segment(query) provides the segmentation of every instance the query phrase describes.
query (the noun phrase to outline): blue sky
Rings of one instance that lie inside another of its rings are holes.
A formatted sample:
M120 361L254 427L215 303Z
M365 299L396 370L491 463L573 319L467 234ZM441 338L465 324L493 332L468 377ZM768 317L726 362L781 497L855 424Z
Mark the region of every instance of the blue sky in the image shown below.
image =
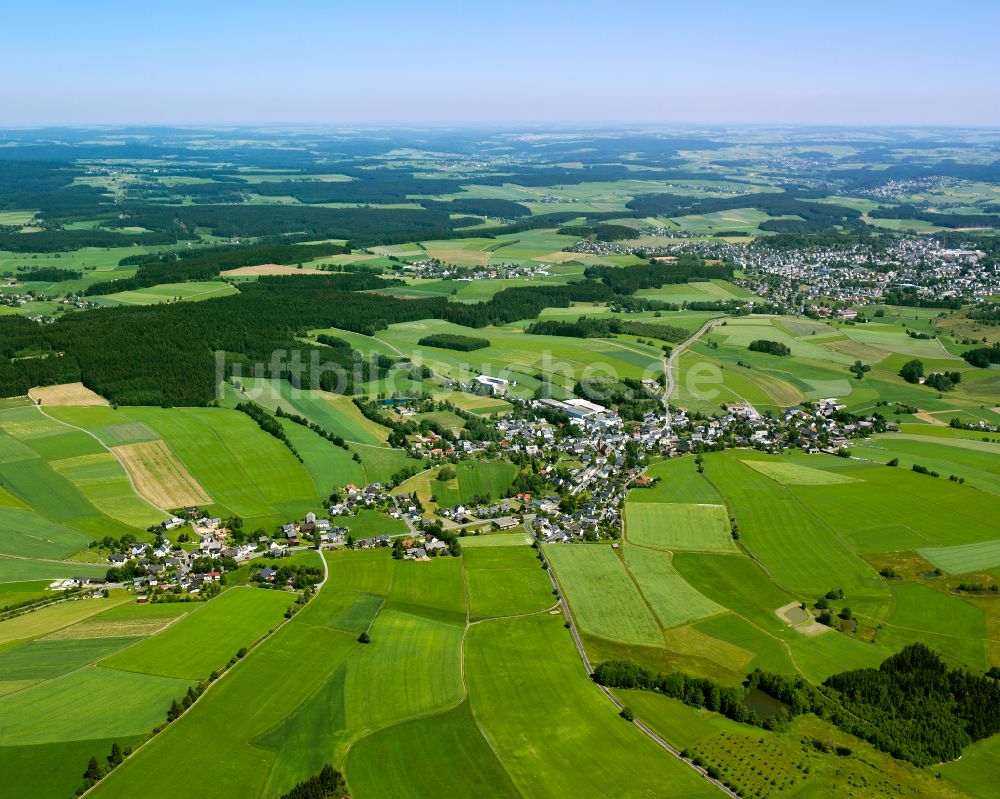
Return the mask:
M479 2L360 0L354 2L177 0L156 3L64 0L7 3L2 18L0 125L122 123L308 123L644 121L670 123L762 123L946 125L1000 126L1000 2L808 2L700 2Z

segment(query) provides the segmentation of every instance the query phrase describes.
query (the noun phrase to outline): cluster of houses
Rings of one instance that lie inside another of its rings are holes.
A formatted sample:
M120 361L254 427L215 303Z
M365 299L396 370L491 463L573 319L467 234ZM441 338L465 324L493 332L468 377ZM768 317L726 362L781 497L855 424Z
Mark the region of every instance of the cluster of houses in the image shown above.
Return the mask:
M750 247L722 242L701 241L683 245L681 249L730 263L747 275L736 282L760 296L785 305L790 313L809 313L823 317L835 314L834 306L879 304L887 292L904 291L929 300L954 299L971 302L990 298L1000 293L1000 273L993 269L983 269L980 264L985 254L981 250L949 247L930 237L910 236L877 245L859 244L850 247L795 249L773 249L763 245Z
M411 262L402 266L400 270L415 277L427 279L449 279L461 282L470 282L474 280L521 279L530 279L549 275L546 264L537 265L524 263L499 263L470 267L462 267L447 263L435 258L428 258Z

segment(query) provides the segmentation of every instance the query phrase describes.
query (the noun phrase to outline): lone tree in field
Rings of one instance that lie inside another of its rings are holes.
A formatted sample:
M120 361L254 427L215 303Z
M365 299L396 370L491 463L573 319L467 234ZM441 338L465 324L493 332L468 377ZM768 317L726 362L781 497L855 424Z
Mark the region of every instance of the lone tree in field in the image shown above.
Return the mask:
M913 384L919 383L920 378L924 376L924 366L920 360L915 359L905 363L898 374L907 382Z
M862 380L865 374L871 370L870 365L864 364L861 360L856 360L854 364L848 368L853 373L858 380Z
M370 637L368 632L364 631L358 637L358 642L362 644L366 644L370 643Z

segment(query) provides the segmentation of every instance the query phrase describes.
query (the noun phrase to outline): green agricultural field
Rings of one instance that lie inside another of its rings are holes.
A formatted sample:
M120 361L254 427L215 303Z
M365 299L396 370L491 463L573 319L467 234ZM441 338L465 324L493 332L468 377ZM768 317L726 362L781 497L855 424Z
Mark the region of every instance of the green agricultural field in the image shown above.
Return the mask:
M463 552L469 548L475 549L501 547L524 547L530 544L533 539L521 528L517 528L512 532L490 532L479 534L472 534L462 537L461 544Z
M0 693L3 692L2 684L10 681L25 682L39 682L60 676L97 661L138 640L133 637L119 638L61 639L57 640L36 639L11 648L0 649Z
M405 533L408 529L403 519L394 518L374 510L368 509L361 509L355 516L345 517L338 517L337 522L341 525L347 527L355 538L370 538L384 534L397 535Z
M464 461L452 467L455 471L457 477L446 481L436 479L438 472L426 475L427 479L422 482L415 482L415 488L422 501L430 501L431 496L436 497L436 504L441 507L451 507L468 503L475 497L489 497L494 500L501 498L513 481L517 471L516 465L503 461ZM400 489L407 491L406 484Z
M810 511L792 492L725 453L706 457L705 472L725 496L729 510L739 525L742 543L760 560L778 584L789 590L809 594L823 593L830 588L829 581L835 574L844 589L855 594L873 596L886 593L884 585L873 569L837 536L826 520L838 517L827 514L821 516ZM824 486L817 490L826 492L856 488L851 486Z
M36 744L0 747L0 768L4 772L5 788L12 795L29 799L48 799L74 795L81 782L81 775L92 755L102 759L109 754L114 743L118 743L121 748L137 745L143 737L138 735L99 739L88 739L47 744Z
M983 609L956 596L914 583L905 582L893 585L894 610L884 623L889 632L922 641L939 650L943 655L971 668L984 670L988 667L986 646L987 632ZM923 633L927 633L930 637L924 641Z
M396 725L367 736L352 747L346 766L346 774L354 797L358 799L392 797L416 799L433 796L443 799L465 799L473 796L488 799L516 799L521 796L497 756L476 726L468 701L458 707L441 714ZM415 758L398 757L399 753L410 748L414 741L434 742Z
M477 328L476 335L490 341L490 346L470 352L423 349L416 344L423 336L440 333L467 334L468 328L438 320L423 320L404 324L395 324L377 334L378 338L406 352L420 351L419 361L428 366L437 374L466 381L473 379L477 373L512 377L518 384L513 390L515 394L529 396L538 383L536 376L540 371L550 374L553 384L570 388L577 379L588 375L607 374L608 367L622 377L653 378L662 373L661 354L657 348L606 339L577 339L557 336L529 335L517 326Z
M810 637L800 636L789 643L791 656L796 669L808 679L816 683L823 681L832 674L847 670L865 668L875 668L887 657L900 647L873 646L858 639L835 632L829 632L818 636Z
M660 482L649 488L634 489L628 496L629 501L638 503L669 502L714 505L722 504L722 498L710 482L696 470L696 464L693 456L669 459L652 465L646 473L650 478L660 478Z
M127 601L126 597L114 597L106 599L86 599L66 601L0 622L0 645L13 641L44 636L75 624L87 618L103 612Z
M248 399L273 410L280 406L287 411L298 413L334 435L339 435L349 442L362 444L385 445L389 430L365 418L348 396L319 391L302 389L297 390L284 380L261 380L245 377L239 381L245 392L236 394L241 401Z
M260 430L250 417L236 411L214 408L157 409L153 408L121 408L122 419L142 423L158 433L183 465L219 506L243 517L248 527L286 521L288 516L297 516L318 508L320 495L310 474L281 442Z
M221 795L279 795L318 770L329 758L344 717L337 703L343 701L342 663L360 648L352 636L293 621L237 665L225 678L211 688L198 704L106 779L93 791L96 797L134 797L136 780L141 780L148 799L169 799L189 789L191 768L212 774L213 789ZM181 759L188 767L176 768Z
M83 534L51 521L31 511L12 508L0 508L0 550L3 554L31 558L62 559L86 547L89 539Z
M298 618L301 622L357 635L370 629L372 622L385 603L385 597L349 590L341 590L335 587L328 586L323 589L320 597L310 603L307 608L300 613Z
M783 485L833 485L856 482L855 478L849 476L807 467L799 463L761 460L746 458L741 462Z
M240 648L250 646L281 620L284 612L294 599L294 595L286 592L244 588L233 588L205 604L161 633L103 661L102 666L112 669L193 680L205 679L214 671L221 669Z
M341 552L325 553L330 572L329 582L336 588L387 597L391 589L393 578L396 573L393 561L385 549L375 549L356 552ZM321 591L320 602L324 595Z
M0 555L0 583L17 582L44 579L48 580L69 578L78 576L93 577L103 577L107 571L107 565L74 562L70 561L63 562L17 558Z
M466 620L466 594L463 576L463 562L460 558L438 557L428 562L410 561L393 561L393 577L387 608L464 625Z
M608 545L557 545L546 545L544 551L566 593L573 614L582 630L594 635L629 643L659 646L663 644L663 634L638 589L629 577L622 560ZM602 586L599 592L594 591L594 586Z
M694 631L702 635L709 636L708 640L694 642L693 652L739 674L757 668L770 672L786 674L795 674L797 670L785 645L774 636L767 633L740 615L728 614L709 618L693 624ZM668 646L677 647L677 642L671 642L671 637L668 633ZM681 644L687 643L682 637Z
M947 476L952 474L965 479L967 483L979 489L1000 495L1000 470L997 457L1000 453L1000 446L994 443L948 436L950 432L965 433L949 427L936 427L928 425L904 425L904 430L922 429L918 436L909 432L875 437L871 442L851 448L860 456L884 463L893 458L898 458L900 467L908 469L917 463Z
M9 500L3 503L8 506L27 508L53 521L80 531L88 538L108 534L137 533L160 518L150 506L131 489L125 471L101 445L91 437L41 413L31 406L15 406L0 411L0 477ZM45 413L59 413L53 407Z
M927 548L917 549L918 554L937 567L949 573L958 574L991 569L1000 566L1000 540L992 540L985 542L948 547Z
M730 533L728 515L722 505L701 505L655 502L628 502L625 509L626 533L629 541L639 545L665 549L708 551L738 551Z
M486 739L501 756L503 764L518 790L528 796L555 796L600 797L628 795L633 797L712 796L716 791L684 765L666 755L635 728L619 719L614 708L587 677L560 618L544 616L487 622L473 627L469 634L466 671L473 714Z
M423 616L386 609L379 614L370 632L372 643L348 663L343 689L346 697L346 719L348 728L377 727L447 708L459 702L464 693L461 675L463 624L439 621Z
M822 519L836 519L838 532L861 552L879 551L866 540L873 530L876 534L876 545L882 540L883 551L969 544L1000 538L1000 527L996 520L997 499L995 495L950 481L917 474L909 470L844 462L851 474L863 478L863 482L847 485L790 487L789 491L808 509ZM886 530L900 530L903 536L894 541L885 538Z
M942 772L946 778L978 799L1000 799L1000 788L996 776L1000 771L1000 737L995 736L975 743L964 751L961 759L943 766Z
M118 292L101 296L100 305L152 305L161 303L183 301L197 301L226 296L237 293L237 289L229 283L220 281L163 284L137 290Z
M725 608L712 601L690 586L672 566L670 554L627 545L624 548L625 563L628 570L637 583L643 595L664 628L675 627L697 619L726 612Z
M362 485L366 483L363 466L354 461L351 452L341 448L309 429L286 419L281 419L281 425L289 439L302 457L315 485L318 495L328 494L334 487L341 487L349 484Z
M0 733L0 747L63 742L91 738L144 734L164 720L171 702L182 697L191 683L187 680L117 671L99 667L86 667L49 680L44 683L0 698L0 711L5 721ZM114 713L106 712L114 706Z
M774 584L757 564L748 558L719 555L707 555L695 553L676 553L673 557L672 565L691 586L713 601L738 613L770 633L788 637L792 635L785 624L778 619L774 611L792 602L796 598Z
M477 620L539 612L554 605L556 601L550 580L536 557L536 550L523 546L474 547L470 548L463 546L471 619Z

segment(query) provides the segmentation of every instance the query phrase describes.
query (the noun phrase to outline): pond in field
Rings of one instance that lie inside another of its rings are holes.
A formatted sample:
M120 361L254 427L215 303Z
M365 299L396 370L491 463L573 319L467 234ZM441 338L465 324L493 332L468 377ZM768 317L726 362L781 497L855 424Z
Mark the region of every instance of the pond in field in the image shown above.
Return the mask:
M781 710L787 708L787 705L779 700L759 690L753 690L744 698L744 703L760 720L765 721L776 715Z

